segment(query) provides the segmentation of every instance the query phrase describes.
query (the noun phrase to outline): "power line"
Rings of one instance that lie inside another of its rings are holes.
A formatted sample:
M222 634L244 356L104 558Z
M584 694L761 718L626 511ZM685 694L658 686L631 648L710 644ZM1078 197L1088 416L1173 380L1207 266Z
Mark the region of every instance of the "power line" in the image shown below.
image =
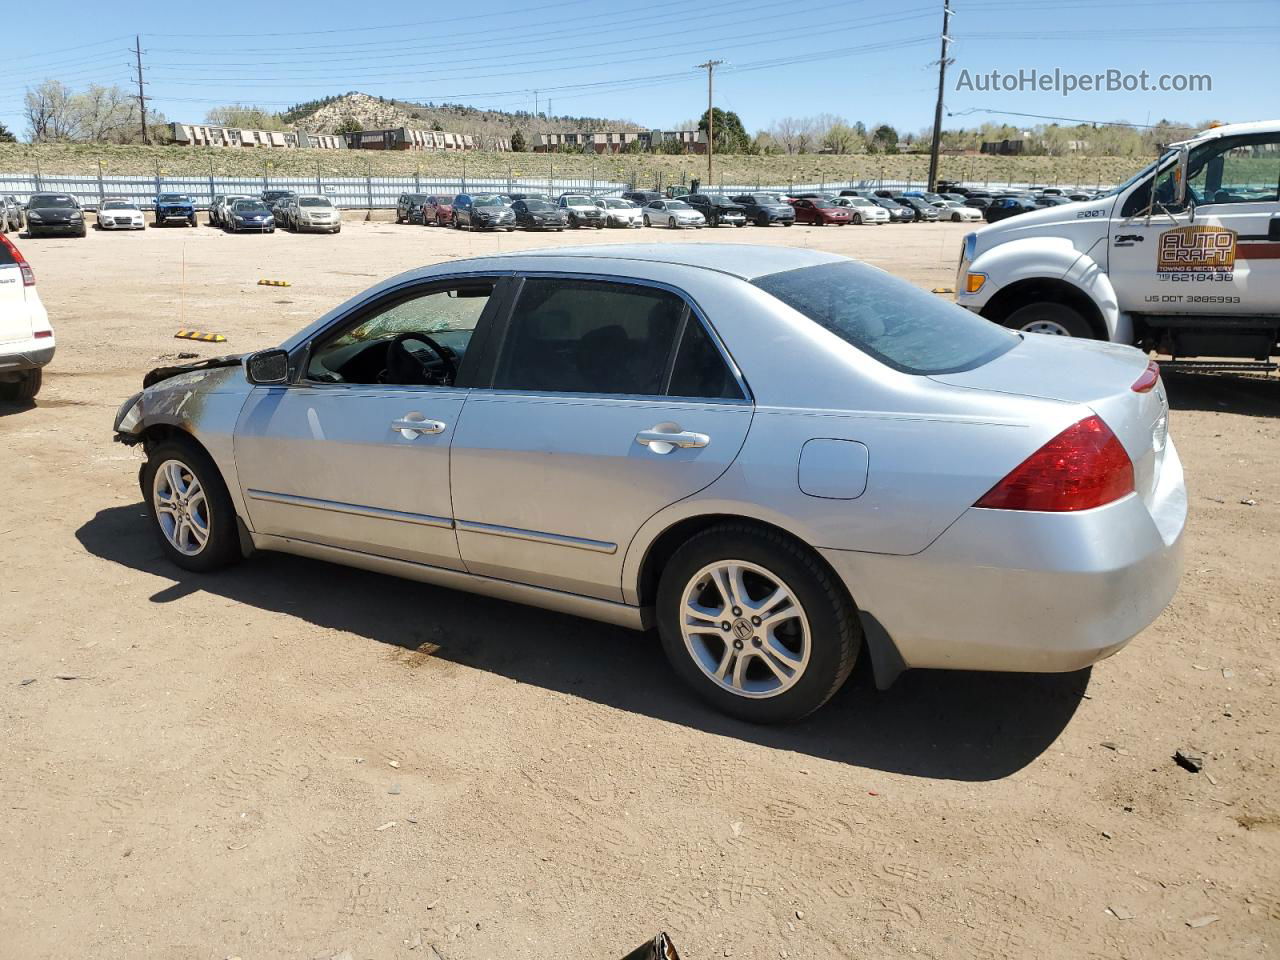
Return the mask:
M1103 126L1119 126L1148 129L1154 129L1162 125L1147 124L1125 121L1087 119L996 110L981 108L971 108L966 110L954 112L948 112L947 116L966 116L976 114L983 114L1005 116L1011 116L1047 120L1063 121L1086 125Z
M538 57L516 61L500 53L484 59L468 61L480 65L451 69L446 73L433 76L457 76L469 71L489 71L488 61L514 67L545 63L557 54L571 54L580 51L580 44L575 43L570 46L539 50ZM355 70L344 70L340 76L370 81L387 78L401 79L406 71L420 67L438 66L449 58L438 51L429 61L398 62L388 67L378 66ZM172 83L183 85L228 84L246 85L264 82L287 84L291 82L282 71L273 71L270 77L191 75L192 63L179 64L183 80ZM832 33L900 23L927 16L931 8L922 6L909 9L893 16L876 15L847 22L826 32ZM762 38L758 29L728 37L717 38L722 42L749 41L741 46L771 44L787 39L798 39L812 34L811 27L796 27L787 32L776 32ZM304 79L313 76L333 79L334 68L327 67L313 69L290 70L287 76ZM788 5L775 0L745 8L736 5L736 0L714 5L734 7L737 12ZM535 72L543 73L581 70L581 63L561 63ZM673 56L683 48L695 49L702 41L668 45L660 56ZM626 58L612 58L610 64L654 61L654 54L642 55ZM817 13L827 9L846 8L848 3L825 3L804 12ZM511 45L527 45L524 40L518 39L504 43L484 44L487 51ZM274 66L257 62L240 64L219 62L208 66ZM155 68L167 65L153 61L151 75L165 77L164 71L157 73ZM502 74L485 75L522 75L532 71L518 70ZM598 31L591 30L585 35L594 37ZM368 58L355 58L364 63Z

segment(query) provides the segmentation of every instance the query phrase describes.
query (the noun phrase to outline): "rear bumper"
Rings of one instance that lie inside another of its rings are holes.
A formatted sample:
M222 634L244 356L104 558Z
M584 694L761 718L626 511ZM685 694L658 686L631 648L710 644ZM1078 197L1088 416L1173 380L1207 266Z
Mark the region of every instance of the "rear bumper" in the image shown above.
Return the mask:
M9 373L41 368L51 361L55 352L55 346L49 338L13 344L0 345L0 373Z
M1065 672L1080 669L1113 654L1156 619L1172 599L1180 579L1187 504L1181 464L1170 441L1165 454L1159 485L1149 507L1136 494L1094 510L1063 514L970 509L922 553L912 556L891 556L827 549L821 551L844 581L861 610L884 627L905 667L1032 672Z

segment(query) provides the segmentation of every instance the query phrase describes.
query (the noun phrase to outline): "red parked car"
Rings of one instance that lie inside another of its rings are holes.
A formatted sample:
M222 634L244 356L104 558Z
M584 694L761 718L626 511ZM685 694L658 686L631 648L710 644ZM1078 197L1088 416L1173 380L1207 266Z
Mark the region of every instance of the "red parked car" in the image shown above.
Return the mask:
M451 197L430 195L422 205L422 221L424 225L448 226L453 224L454 214Z
M848 224L851 220L851 213L846 209L835 205L824 199L813 199L801 198L794 201L793 206L795 210L797 223L807 223L815 225L825 225L829 224L842 225Z

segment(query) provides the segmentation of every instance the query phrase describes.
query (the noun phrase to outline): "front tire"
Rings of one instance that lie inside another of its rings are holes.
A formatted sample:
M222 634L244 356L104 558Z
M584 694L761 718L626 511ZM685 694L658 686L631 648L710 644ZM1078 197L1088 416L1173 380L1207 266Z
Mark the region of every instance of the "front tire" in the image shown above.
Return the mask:
M1061 303L1051 302L1037 302L1022 307L1009 314L1002 323L1006 327L1024 332L1073 337L1085 339L1096 339L1094 332L1086 318L1073 308Z
M10 382L0 382L0 400L12 403L27 404L32 402L40 390L42 383L42 368L27 371L18 381Z
M855 214L852 221L856 225L862 225L863 222L860 214Z
M235 511L221 474L212 460L194 441L179 438L160 443L151 450L143 470L142 485L149 515L166 556L180 568L197 572L208 572L238 561L241 557Z
M658 626L666 654L677 674L701 697L722 712L753 723L780 723L798 720L823 705L849 677L863 640L854 605L840 582L813 551L780 533L741 523L723 523L704 530L681 546L664 568L657 595Z

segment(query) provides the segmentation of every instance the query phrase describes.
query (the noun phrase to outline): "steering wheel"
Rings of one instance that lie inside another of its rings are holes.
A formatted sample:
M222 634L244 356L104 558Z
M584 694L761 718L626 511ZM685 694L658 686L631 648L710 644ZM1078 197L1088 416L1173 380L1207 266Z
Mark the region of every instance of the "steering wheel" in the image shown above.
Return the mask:
M457 376L456 354L452 349L439 343L429 335L421 332L409 331L394 336L387 344L385 368L380 379L387 383L405 385L451 385ZM406 348L405 343L410 341L418 342L427 346L437 359L424 361Z

